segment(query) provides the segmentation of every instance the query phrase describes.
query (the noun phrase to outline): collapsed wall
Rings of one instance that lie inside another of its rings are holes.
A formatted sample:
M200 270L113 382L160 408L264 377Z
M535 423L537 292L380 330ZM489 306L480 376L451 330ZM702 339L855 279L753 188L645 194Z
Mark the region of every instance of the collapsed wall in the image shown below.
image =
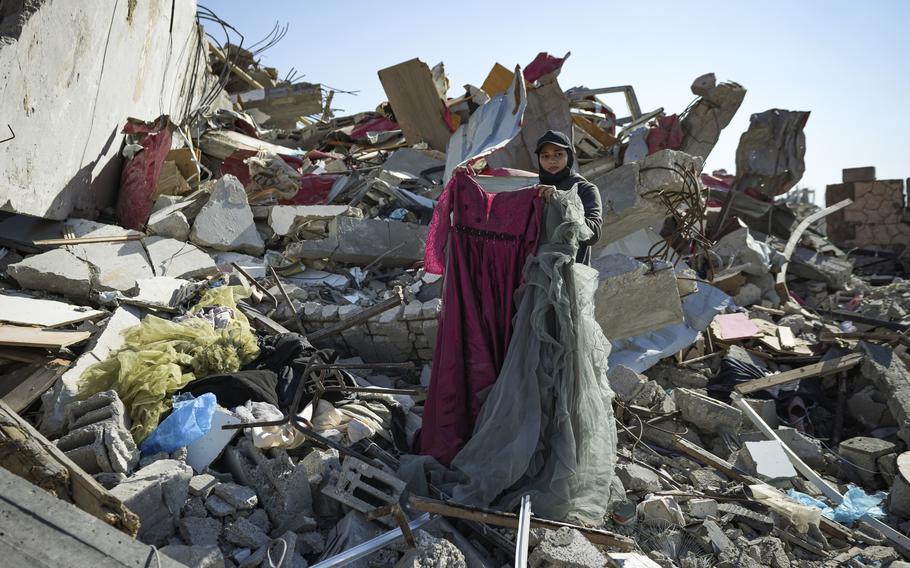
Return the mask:
M5 180L0 186L0 210L64 220L71 212L87 218L115 201L120 175L121 128L127 115L150 120L165 113L180 121L206 88L206 55L195 20L196 1L172 3L168 0L68 2L59 0L21 0L0 5L0 140L15 135L13 139L0 144L0 170Z

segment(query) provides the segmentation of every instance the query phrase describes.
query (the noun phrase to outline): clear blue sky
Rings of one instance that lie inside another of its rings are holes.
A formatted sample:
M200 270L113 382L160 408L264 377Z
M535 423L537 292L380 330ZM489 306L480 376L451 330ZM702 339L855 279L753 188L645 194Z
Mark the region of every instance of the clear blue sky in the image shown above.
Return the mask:
M748 88L744 103L709 158L705 171L721 168L735 171L735 149L752 113L774 108L813 111L805 130L807 139L806 172L800 185L812 187L823 201L825 185L841 181L841 168L874 165L879 179L910 178L910 0L826 1L817 0L608 2L588 1L461 2L347 1L331 2L212 0L203 3L237 28L251 43L268 33L276 21L291 24L286 39L261 56L263 64L276 67L282 75L295 66L306 80L360 93L356 96L337 96L333 105L352 112L372 109L385 98L376 70L416 56L431 65L443 61L453 86L449 96L459 96L465 83L480 85L493 63L527 65L540 50L559 55L572 51L559 78L562 87L633 85L644 112L662 106L668 113L681 112L694 98L688 87L697 75L713 71L719 80L732 80ZM615 108L622 108L618 99L606 99Z

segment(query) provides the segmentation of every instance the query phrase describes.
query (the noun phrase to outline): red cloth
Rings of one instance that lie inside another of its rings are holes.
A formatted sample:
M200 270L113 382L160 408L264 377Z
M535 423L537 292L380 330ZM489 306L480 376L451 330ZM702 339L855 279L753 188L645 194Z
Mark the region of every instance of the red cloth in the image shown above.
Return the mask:
M545 52L540 52L531 63L526 66L523 72L524 79L528 84L533 83L545 75L561 69L566 57L561 58L555 57Z
M366 139L369 132L383 132L400 130L400 126L396 123L380 116L381 117L367 118L357 123L351 131L349 135L353 140L359 140Z
M681 148L684 135L679 117L675 114L658 118L656 125L651 127L648 134L647 139L649 150L649 155L665 149L677 150Z
M488 193L466 173L458 172L447 185L434 212L425 252L425 270L440 274L445 267L443 298L429 390L423 413L423 426L419 443L420 453L432 456L447 466L471 436L481 405L476 395L496 382L510 341L515 310L513 295L519 285L527 257L536 251L543 208L543 203L535 188L496 194Z
M279 205L322 205L326 203L332 187L340 176L339 174L307 174L302 175L300 188L297 193L293 198L284 200L279 200Z
M171 148L172 134L176 128L167 115L162 115L153 122L145 122L130 117L122 130L122 134L141 135L138 143L144 148L124 164L121 173L121 180L116 209L118 220L123 227L131 229L142 230L145 226L153 205L155 190L167 155Z

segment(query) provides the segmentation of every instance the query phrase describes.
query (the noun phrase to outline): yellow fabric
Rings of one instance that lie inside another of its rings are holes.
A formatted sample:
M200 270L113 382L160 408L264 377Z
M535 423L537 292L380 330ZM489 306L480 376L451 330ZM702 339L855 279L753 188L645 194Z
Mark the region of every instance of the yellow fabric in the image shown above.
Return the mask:
M205 320L195 318L176 323L151 315L145 317L138 325L124 331L124 346L107 359L88 368L81 377L79 397L84 398L106 390L115 390L125 405L132 421L131 433L138 444L157 427L161 416L170 408L172 395L192 381L210 374L234 372L257 357L259 351L255 335L251 331L248 320L236 308L237 300L248 297L249 292L242 287L224 286L207 290L199 302L190 311L195 314L207 306L223 306L235 309L235 318L223 330L216 330Z

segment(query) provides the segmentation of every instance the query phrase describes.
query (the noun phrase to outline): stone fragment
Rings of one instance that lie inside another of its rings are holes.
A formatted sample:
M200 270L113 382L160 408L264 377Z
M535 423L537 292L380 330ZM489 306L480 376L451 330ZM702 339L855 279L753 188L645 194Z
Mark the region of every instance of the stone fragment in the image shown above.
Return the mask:
M144 542L158 546L164 545L175 532L176 521L188 496L189 481L192 476L192 469L184 463L174 460L161 460L147 467L122 482L111 490L111 494L120 500L139 517L141 523L138 538Z
M87 263L67 250L59 248L47 252L31 256L22 261L8 266L6 271L23 289L41 290L60 294L71 299L84 302L89 299L92 287L92 273Z
M695 370L668 364L659 364L647 370L646 374L649 379L657 381L663 388L681 387L686 388L703 389L707 387L709 383L708 378L702 373Z
M422 530L414 533L416 548L407 550L400 560L395 564L395 568L421 568L430 566L440 568L466 568L465 558L461 552L454 544L443 538L437 538Z
M88 473L93 474L104 472L108 473L129 474L139 462L139 452L130 432L130 420L125 408L115 391L105 391L96 394L85 400L72 403L66 409L66 429L68 433L54 443L59 449Z
M184 517L180 522L180 534L184 542L192 546L202 546L217 545L219 536L222 530L222 522L216 519L205 517Z
M623 365L618 365L609 369L608 378L611 388L619 399L625 402L628 402L635 398L647 382L647 378L637 373L633 370Z
M910 447L910 372L900 357L896 356L892 350L886 347L860 342L860 346L867 355L862 364L861 369L862 376L871 379L873 383L880 391L886 400L891 415L899 426L898 437Z
M291 235L297 227L305 229L307 224L316 221L330 220L340 216L346 216L357 217L360 210L346 205L312 205L304 206L282 205L276 205L269 208L268 217L268 223L275 236L282 237Z
M160 549L159 552L191 568L223 568L225 564L223 554L217 545L202 545L198 546L176 545L168 545Z
M184 213L180 211L176 211L166 215L152 215L147 225L148 231L151 234L183 241L188 239L190 231L190 224Z
M692 389L678 388L673 391L677 407L680 411L684 420L694 425L704 432L715 433L725 432L734 434L740 429L742 422L742 412L738 409Z
M246 518L252 523L258 527L264 532L269 533L271 529L271 525L266 510L259 508L255 508L252 513Z
M170 238L156 237L145 238L145 245L155 272L159 276L166 276L189 280L202 279L218 273L218 268L210 256L191 244Z
M629 491L647 493L652 493L660 490L662 486L659 475L649 469L634 463L617 465L615 470L617 475L622 482L624 488Z
M621 255L609 255L593 260L592 265L599 273L599 283L595 296L595 317L609 340L622 339L684 321L682 307L674 272L669 265L658 264L651 268L633 258Z
M718 502L712 499L704 499L697 498L693 499L690 499L687 503L689 514L695 518L704 519L710 516L716 516L718 509Z
M260 256L264 251L264 243L256 228L245 190L237 178L226 174L216 184L209 199L195 219L189 238L199 246L225 251L235 251Z
M895 444L882 439L859 436L841 442L838 448L838 454L847 461L841 464L842 471L847 478L861 484L865 487L874 488L879 487L882 481L878 465L878 459L888 454L895 452L896 448Z
M241 547L256 549L269 543L270 539L264 531L244 517L238 517L235 521L226 524L223 531L222 536L226 541Z
M223 499L218 496L213 494L208 497L205 501L206 508L214 517L225 517L236 512L236 508Z
M910 518L910 452L904 452L897 457L896 464L896 473L888 495L887 508L889 513L898 517L906 518Z
M196 475L191 478L189 486L189 491L191 495L201 496L204 499L208 498L211 493L219 482L213 475L203 473L205 474Z
M779 441L773 440L762 440L764 441L745 442L740 457L743 461L737 464L745 470L773 484L795 478L797 473Z
M676 500L668 496L653 496L638 504L637 511L640 519L653 521L658 520L665 521L677 526L683 526L686 522L682 511Z
M208 517L208 511L205 506L203 498L199 496L192 496L186 501L180 515L184 518L189 517Z
M408 267L422 259L428 230L426 226L408 223L375 219L355 219L348 217L338 217L329 222L328 228L329 234L325 239L296 242L288 246L286 253L290 258L317 259L327 259L337 262L364 265L379 259L379 265L391 267Z
M101 243L77 245L72 248L73 254L89 263L92 268L92 291L118 291L128 294L138 289L137 280L155 276L141 241L128 241L120 243Z
M247 487L233 483L221 483L214 487L214 494L238 510L245 510L252 509L258 504L258 498L255 491Z
M539 545L535 547L528 559L528 567L533 568L549 568L553 567L576 568L601 568L608 565L606 557L577 530L566 527L553 531L549 531Z

